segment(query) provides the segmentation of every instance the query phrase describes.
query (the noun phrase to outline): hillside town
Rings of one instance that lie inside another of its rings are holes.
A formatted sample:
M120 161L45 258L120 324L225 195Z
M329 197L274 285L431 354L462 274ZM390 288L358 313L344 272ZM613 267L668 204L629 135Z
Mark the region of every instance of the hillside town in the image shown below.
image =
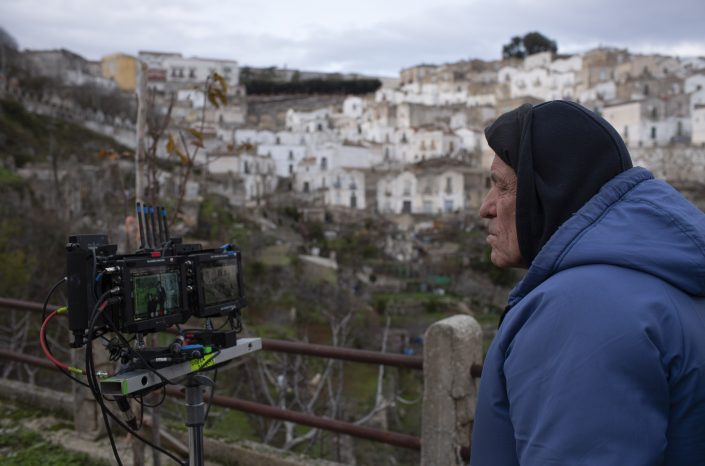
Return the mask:
M27 58L38 74L75 86L85 85L136 93L143 78L155 96L159 113L169 108L172 126L191 126L200 121L205 146L195 161L221 182L214 190L226 197L232 205L265 205L293 195L303 207L374 212L382 215L415 214L438 215L478 208L488 184L486 174L492 155L483 137L483 128L499 114L523 104L558 99L571 99L601 114L621 133L637 162L673 182L700 180L705 168L705 59L631 54L627 50L603 47L568 56L546 51L519 58L491 61L470 60L438 65L422 64L401 70L398 79L386 79L374 94L343 97L307 110L279 106L279 118L252 118L238 61L184 57L178 53L143 51L135 57L119 53L103 57L99 62L89 61L67 50L26 51ZM27 90L18 82L4 82L0 75L2 92L19 94L30 110L72 115L87 126L135 148L135 115L107 115L99 109L83 108L68 99ZM227 104L217 108L209 104L202 84L216 71L227 83ZM326 75L268 69L276 79L305 79ZM203 189L194 179L187 192L195 200ZM159 144L158 156L167 157L163 144Z
M10 298L0 321L0 346L19 353L38 354L36 322L11 307L22 300L33 300L37 311L51 284L66 273L66 239L75 234L104 233L122 254L142 249L135 202L165 206L169 209L168 242L196 243L208 248L237 246L241 251L246 305L241 336L266 338L272 347L224 371L216 394L375 431L383 437L398 433L413 437L413 446L377 443L371 437L292 420L214 406L206 427L222 441L222 463L307 465L404 464L466 464L483 357L496 335L512 289L526 271L496 267L488 243L488 222L477 212L493 184L488 174L494 155L483 132L498 116L521 105L564 99L577 102L608 119L627 144L633 160L667 181L705 211L705 58L636 54L624 49L601 47L570 55L547 51L489 60L470 59L441 64L417 64L392 77L244 66L239 60L184 56L179 52L142 51L134 55L115 53L91 61L69 50L20 50L2 43L0 34L0 254L0 298ZM384 355L403 364L392 366L361 359L331 359L315 352L276 351L289 344ZM2 379L26 381L22 386L70 387L58 374L37 377L17 361L5 365ZM70 415L79 419L76 429L92 434L85 450L103 450L108 461L112 459L107 439L97 448L102 421L69 402ZM180 432L182 406L165 393L163 407L149 405L163 432ZM51 345L64 361L71 357L61 326L55 325ZM13 412L15 403L0 402L0 420L31 416ZM437 449L452 456L448 461L423 459ZM45 302L60 303L59 292ZM16 428L7 420L0 431Z

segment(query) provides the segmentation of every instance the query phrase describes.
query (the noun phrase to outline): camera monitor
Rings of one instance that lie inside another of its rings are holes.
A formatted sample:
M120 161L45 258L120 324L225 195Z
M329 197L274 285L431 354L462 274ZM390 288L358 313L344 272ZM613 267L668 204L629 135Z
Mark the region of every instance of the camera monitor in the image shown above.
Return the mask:
M208 252L191 255L187 264L188 280L191 292L190 299L191 307L196 317L224 316L245 306L242 281L240 253L235 250L224 251Z
M168 267L157 267L134 270L131 275L133 306L133 320L138 321L173 314L181 309L181 295L179 287L179 280L180 270Z
M122 268L125 300L121 323L121 331L133 333L138 332L148 332L162 330L174 324L185 322L189 316L184 302L182 286L182 259L177 257L165 257L154 259L132 257L125 260Z

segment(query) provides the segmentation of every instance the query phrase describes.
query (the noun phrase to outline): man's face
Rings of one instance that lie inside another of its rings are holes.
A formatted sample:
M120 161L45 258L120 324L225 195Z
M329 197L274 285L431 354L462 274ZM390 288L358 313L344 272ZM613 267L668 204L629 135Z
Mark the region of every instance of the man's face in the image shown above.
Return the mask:
M516 208L517 178L513 169L500 158L495 156L491 168L492 187L484 200L480 209L480 216L489 220L488 229L489 234L487 240L492 249L491 254L491 261L497 266L502 268L523 266L523 260L520 252L516 227Z

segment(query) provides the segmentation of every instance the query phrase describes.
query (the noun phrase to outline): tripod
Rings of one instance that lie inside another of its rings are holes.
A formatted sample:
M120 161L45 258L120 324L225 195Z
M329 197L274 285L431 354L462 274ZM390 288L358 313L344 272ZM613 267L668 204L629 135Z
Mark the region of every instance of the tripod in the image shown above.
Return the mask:
M187 376L187 381L185 387L186 403L185 401L186 413L186 424L189 434L189 466L204 466L203 447L205 412L206 405L203 400L203 394L202 387L207 386L212 387L214 384L212 380L203 374L194 373Z
M174 380L180 377L186 376L185 392L186 398L186 425L189 432L189 466L204 466L204 450L203 445L205 414L206 405L203 400L203 387L215 385L213 381L201 372L205 368L216 366L236 358L252 353L261 349L262 345L260 338L241 338L236 345L223 348L200 359L181 362L159 369L159 375L155 374L155 370L139 369L119 374L100 381L101 390L103 394L115 396L126 396L136 393L145 393L151 389L162 387L165 379Z

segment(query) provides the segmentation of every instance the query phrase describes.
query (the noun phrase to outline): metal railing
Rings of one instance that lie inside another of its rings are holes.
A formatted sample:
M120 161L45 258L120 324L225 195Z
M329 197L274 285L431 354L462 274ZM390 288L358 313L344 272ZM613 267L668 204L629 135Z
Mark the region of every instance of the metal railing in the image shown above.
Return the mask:
M414 450L421 450L421 437L367 427L348 422L330 419L255 402L215 395L212 401L213 405L229 408L256 415L295 423L347 435ZM262 350L320 357L362 363L392 366L416 370L423 370L423 357L389 353L291 341L262 338ZM47 369L58 369L49 361L42 358L0 349L0 359L10 360ZM43 304L41 303L8 298L0 298L0 308L4 308L37 312L42 312ZM476 364L471 367L470 372L473 378L481 377L482 366ZM167 387L166 391L169 396L183 396L181 389L177 387ZM55 310L59 306L47 305L47 312ZM462 456L468 458L469 451L463 447Z

